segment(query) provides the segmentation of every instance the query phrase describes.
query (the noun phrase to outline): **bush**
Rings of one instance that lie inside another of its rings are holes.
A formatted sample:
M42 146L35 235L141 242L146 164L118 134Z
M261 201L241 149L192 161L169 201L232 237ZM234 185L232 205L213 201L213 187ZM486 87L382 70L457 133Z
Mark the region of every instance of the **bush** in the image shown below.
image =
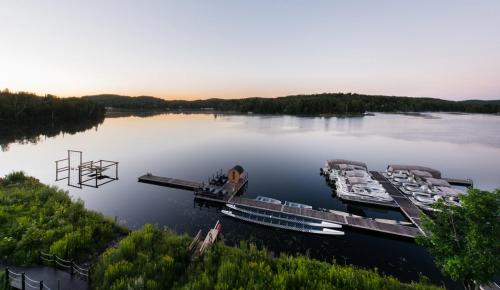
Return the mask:
M399 282L396 278L379 274L375 271L360 269L353 266L343 266L315 260L302 256L295 257L283 255L278 258L272 258L267 251L258 249L253 245L241 243L239 247L229 247L219 243L210 249L203 258L188 275L183 285L179 284L177 286L182 289L375 289L437 289L439 288L425 283L415 283L407 284Z
M73 202L67 192L43 184L34 178L25 176L22 172L15 172L6 176L0 187L0 260L20 265L28 265L36 262L40 251L51 252L65 259L72 259L77 262L87 260L108 245L110 241L127 232L124 228L119 227L111 220L98 213L85 209L82 201Z
M6 279L5 270L3 269L1 269L0 276L0 290L8 290L8 288L6 286L7 282Z
M27 177L25 176L24 172L20 171L16 172L13 172L5 176L5 177L2 182L5 185L12 185L19 184L25 181L26 181Z
M116 248L108 249L101 257L94 269L92 278L94 289L170 289L176 280L184 273L189 261L189 256L187 252L187 248L190 242L190 238L184 235L180 236L168 231L164 231L155 226L147 224L141 229L132 233L118 244Z
M358 289L439 289L427 283L417 283L405 284L392 277L379 274L375 271L361 269L351 266L342 266L310 259L303 256L292 257L284 255L275 259L265 250L259 249L254 245L242 242L239 247L229 247L221 243L214 244L200 259L190 263L188 250L189 238L185 236L178 236L170 232L161 231L157 226L147 225L120 242L116 248L110 249L103 254L94 270L93 277L93 288L100 289L210 289Z

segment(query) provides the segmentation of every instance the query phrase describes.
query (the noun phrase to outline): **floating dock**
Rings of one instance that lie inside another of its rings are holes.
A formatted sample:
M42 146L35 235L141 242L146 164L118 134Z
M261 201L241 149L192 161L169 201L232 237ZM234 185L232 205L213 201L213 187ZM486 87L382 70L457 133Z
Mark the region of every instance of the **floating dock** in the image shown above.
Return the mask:
M176 188L190 190L195 190L202 187L202 183L197 182L178 179L165 177L156 176L151 174L146 174L138 178L138 182L148 183L163 186Z
M319 219L330 222L341 224L345 226L371 231L409 238L414 238L422 233L418 228L411 226L397 224L388 222L378 221L374 219L361 217L345 213L330 211L320 211L312 209L296 208L283 205L273 204L252 199L237 197L232 197L230 204L252 207L258 209L263 209L290 214L292 214L303 217L309 217Z
M447 181L450 185L462 186L467 187L473 187L473 181L470 179L465 179L447 178L442 178L442 179Z
M372 177L380 183L394 200L397 204L403 213L419 230L422 234L426 234L421 227L421 219L420 217L422 213L420 209L409 199L398 189L393 186L380 172L371 171Z

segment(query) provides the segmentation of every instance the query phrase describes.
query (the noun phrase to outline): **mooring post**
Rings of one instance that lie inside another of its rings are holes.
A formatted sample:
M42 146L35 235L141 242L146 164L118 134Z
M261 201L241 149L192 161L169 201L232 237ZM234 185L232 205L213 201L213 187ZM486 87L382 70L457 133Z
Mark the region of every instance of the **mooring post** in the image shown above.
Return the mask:
M21 275L21 289L24 290L25 290L25 275L24 271Z

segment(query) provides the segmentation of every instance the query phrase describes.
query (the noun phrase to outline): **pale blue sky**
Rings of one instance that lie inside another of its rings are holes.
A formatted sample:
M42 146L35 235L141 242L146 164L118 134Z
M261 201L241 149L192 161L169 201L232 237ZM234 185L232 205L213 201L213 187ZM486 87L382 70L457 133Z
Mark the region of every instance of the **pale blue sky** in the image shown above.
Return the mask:
M170 98L245 97L261 96L266 97L305 93L340 92L438 97L450 99L481 98L485 99L500 98L500 1L402 1L185 1L0 1L0 87L66 96L100 93L139 94Z

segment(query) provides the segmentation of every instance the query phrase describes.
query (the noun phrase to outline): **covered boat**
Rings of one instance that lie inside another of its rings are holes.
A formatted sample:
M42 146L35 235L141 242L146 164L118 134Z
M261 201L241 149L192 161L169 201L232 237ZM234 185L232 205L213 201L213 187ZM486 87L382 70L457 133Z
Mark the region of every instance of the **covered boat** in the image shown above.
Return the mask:
M275 218L272 216L258 215L254 213L249 213L245 211L237 210L222 210L221 212L226 215L235 218L249 222L272 227L308 233L327 235L344 235L344 232L325 227L312 226L305 223L302 223L297 221Z
M301 223L310 226L318 227L337 228L341 228L342 225L313 218L305 217L297 215L282 212L278 212L270 210L250 207L241 205L227 204L227 207L234 211L239 211L258 216L286 221L291 221L297 223Z

